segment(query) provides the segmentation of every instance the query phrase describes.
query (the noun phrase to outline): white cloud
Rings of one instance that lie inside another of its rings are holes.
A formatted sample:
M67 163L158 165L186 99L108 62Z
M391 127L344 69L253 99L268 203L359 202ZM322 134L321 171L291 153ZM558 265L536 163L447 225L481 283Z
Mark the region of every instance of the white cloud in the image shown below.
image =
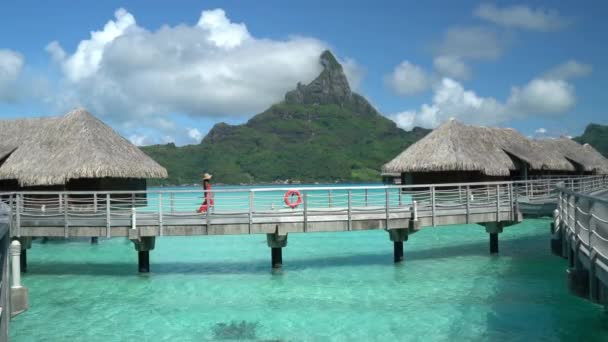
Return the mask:
M583 77L589 75L592 71L592 66L588 64L581 63L575 60L569 60L548 71L543 77L547 79L566 80Z
M458 79L466 79L470 78L471 72L470 70L461 58L457 56L448 56L442 55L434 58L433 62L435 70L440 74L447 77Z
M418 114L414 111L403 111L405 112L400 112L395 114L391 117L394 122L400 127L405 128L403 129L409 130L414 127L414 126L416 119L416 114Z
M482 4L474 10L474 15L480 18L502 26L523 29L538 31L553 31L561 29L569 25L571 20L561 16L556 10L541 9L543 8L532 9L527 6L521 5L516 5L508 7L499 8L492 4Z
M507 102L508 109L515 112L544 114L547 113L560 113L572 107L575 102L574 90L573 86L561 80L556 80L534 79L523 87L513 87L509 98ZM511 115L515 117L520 115Z
M196 128L187 128L187 133L189 138L190 138L198 143L200 143L203 136L203 134Z
M149 140L147 136L143 134L131 134L128 139L131 143L137 146L141 146L150 145Z
M404 61L397 66L396 66L392 73L385 78L385 82L389 85L394 92L400 95L413 95L424 91L430 88L432 84L432 77L424 71L421 67L411 63L408 61Z
M58 42L54 41L48 44L46 49L56 61L61 61L63 70L68 78L74 82L93 75L98 71L101 63L105 48L117 38L123 35L130 29L136 30L135 18L125 10L121 8L115 12L116 21L108 21L102 31L95 31L91 32L91 38L80 42L75 53L66 58L66 53L61 47Z
M496 59L502 54L503 48L501 41L494 31L483 27L452 27L447 29L441 41L436 45L435 50L436 55L441 56L453 56L465 59Z
M340 60L340 64L342 65L344 73L347 79L352 90L357 90L359 87L364 76L365 76L365 72L364 68L357 63L354 59L350 58L343 59L345 60Z
M245 24L241 23L233 23L226 17L225 13L221 8L208 11L203 11L197 25L203 29L209 32L207 39L215 45L219 47L228 48L233 48L239 46L247 39L251 38Z
M535 130L535 133L538 134L544 134L548 131L544 128L539 128Z
M466 90L460 83L450 78L444 78L434 86L434 95L430 104L423 104L418 111L408 110L394 114L390 117L402 128L409 129L414 126L435 127L451 117L471 124L494 125L510 120L524 118L531 115L540 116L556 116L572 108L576 102L574 86L566 81L573 78L587 76L591 71L591 66L571 60L557 66L540 77L534 78L522 86L511 87L510 94L504 102L491 97L483 97L470 90Z
M14 51L6 49L0 49L0 101L12 101L16 99L17 93L16 89L18 79L19 79L24 63L24 59L22 55Z
M115 12L115 19L107 22L101 30L92 32L90 38L80 42L74 52L66 52L57 41L49 44L46 49L59 64L65 76L58 96L53 97L60 110L82 105L103 118L108 119L124 127L141 125L158 127L169 135L175 136L176 128L169 115L179 113L199 117L252 114L264 110L271 104L282 100L285 92L294 88L298 82L306 83L315 78L322 69L318 56L328 47L325 43L316 39L295 36L282 40L258 38L249 33L245 23L232 23L221 9L203 11L196 25L163 26L154 32L138 25L134 16L123 9ZM345 68L352 81L358 78L354 61L348 59Z
M173 142L174 144L175 140L174 137L173 137L169 135L164 135L166 136L163 136L161 140L163 144L171 143Z
M439 84L435 86L433 99L431 104L423 104L419 111L406 111L393 115L392 119L404 129L409 129L414 126L435 127L452 117L467 123L485 125L495 125L513 119L523 118L529 115L537 115L554 116L570 109L575 103L574 89L570 84L559 80L552 80L534 79L522 87L513 87L507 100L503 102L491 97L483 97L470 90L466 90L459 82L445 77Z

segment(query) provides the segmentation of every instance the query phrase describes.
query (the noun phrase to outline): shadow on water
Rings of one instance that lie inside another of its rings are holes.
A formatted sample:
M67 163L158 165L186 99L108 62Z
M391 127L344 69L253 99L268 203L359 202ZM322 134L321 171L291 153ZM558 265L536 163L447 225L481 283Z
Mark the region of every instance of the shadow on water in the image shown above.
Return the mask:
M542 234L518 241L516 246L509 250L507 255L511 256L507 270L501 273L496 286L494 296L490 300L492 307L486 318L486 332L482 339L489 341L528 341L532 340L553 341L608 341L608 314L604 314L602 307L570 294L567 288L566 277L567 261L551 254L549 242L550 236Z
M154 251L151 251L151 274L268 274L270 270L270 251L267 260L217 261L183 262L154 262ZM385 266L392 265L393 258L391 245L387 243L386 250L382 252L335 256L319 256L307 258L291 258L284 256L284 271L322 268L368 266ZM134 256L132 261L115 263L96 263L62 262L46 261L40 264L32 262L28 265L28 273L39 275L83 275L116 276L125 275L132 276L137 269L137 261ZM411 241L404 244L405 266L412 261L470 256L489 256L489 247L487 241L437 247L408 251L407 247L416 241ZM501 248L508 249L520 244L521 240L530 239L528 237L501 240Z

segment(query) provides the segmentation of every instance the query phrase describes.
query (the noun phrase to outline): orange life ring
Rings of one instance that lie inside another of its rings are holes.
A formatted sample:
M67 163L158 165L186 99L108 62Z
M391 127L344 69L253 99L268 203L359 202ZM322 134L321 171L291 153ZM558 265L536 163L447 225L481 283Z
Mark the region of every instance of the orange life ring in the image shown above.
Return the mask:
M284 200L285 204L293 209L294 209L299 206L302 202L302 196L299 190L290 190L286 192L284 196ZM294 202L291 201L291 196L295 196L293 195L297 196L297 200Z

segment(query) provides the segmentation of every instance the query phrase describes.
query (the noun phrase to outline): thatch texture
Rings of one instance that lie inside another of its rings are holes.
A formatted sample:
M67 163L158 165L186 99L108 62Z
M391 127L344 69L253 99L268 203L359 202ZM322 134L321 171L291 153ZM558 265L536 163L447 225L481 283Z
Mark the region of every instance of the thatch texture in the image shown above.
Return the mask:
M8 145L10 146L4 145L0 145L0 162L10 155L16 148L16 146L14 146Z
M576 171L575 167L560 151L548 149L541 144L526 138L513 129L509 129L468 126L454 120L450 120L436 129L383 166L382 170L383 174L418 172L451 171L477 171L489 176L510 176L510 171L518 169L517 160L527 163L531 170ZM571 143L583 148L575 142L570 140Z
M590 145L586 144L582 145L568 138L559 138L557 139L547 139L534 141L545 151L553 151L561 155L569 161L585 171L603 174L608 174L608 160Z
M167 178L167 171L139 149L102 122L83 109L76 109L60 117L0 121L0 141L8 146L18 146L0 166L0 180L16 179L21 186L64 185L70 179L111 177L116 178Z

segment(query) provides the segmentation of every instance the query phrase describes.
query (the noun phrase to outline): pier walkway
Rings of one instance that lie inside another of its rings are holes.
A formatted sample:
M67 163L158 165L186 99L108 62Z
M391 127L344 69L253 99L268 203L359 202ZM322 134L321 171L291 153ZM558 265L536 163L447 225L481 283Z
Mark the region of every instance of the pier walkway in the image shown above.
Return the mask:
M197 214L196 210L204 198L203 190L156 189L144 191L74 192L13 192L0 194L11 211L11 235L22 242L22 268L27 268L26 250L31 244L31 237L90 237L95 240L99 237L126 237L133 241L139 253L140 271L146 272L149 268L149 251L153 249L155 236L225 235L230 234L267 234L268 245L272 248L272 263L276 268L281 266L281 248L286 246L288 233L326 232L381 229L387 231L394 245L395 261L403 261L403 243L409 235L424 227L455 224L477 223L485 226L490 236L490 252L498 252L498 235L504 227L521 221L527 210L531 212L549 205L550 214L556 205L556 195L554 190L558 183L572 191L587 192L606 188L608 180L607 176L580 176L567 178L553 177L524 181L416 185L305 187L224 188L212 191L215 204L209 212ZM302 202L294 209L284 204L284 194L290 190L299 190Z
M575 294L599 304L603 304L608 313L608 188L582 193L560 186L557 190L558 198L552 228L552 249L554 253L568 259L568 283L571 291Z

